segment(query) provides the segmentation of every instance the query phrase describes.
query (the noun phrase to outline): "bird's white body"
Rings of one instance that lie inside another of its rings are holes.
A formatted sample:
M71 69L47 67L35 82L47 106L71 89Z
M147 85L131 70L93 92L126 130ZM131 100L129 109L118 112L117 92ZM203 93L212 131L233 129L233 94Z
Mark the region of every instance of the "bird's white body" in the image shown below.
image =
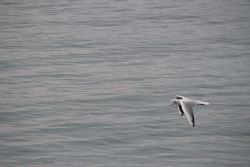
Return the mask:
M195 125L193 109L193 106L198 105L209 105L209 103L207 102L197 100L189 98L183 96L179 96L177 95L175 99L171 100L170 103L177 106L178 111L181 116L183 116L183 114L185 114L187 118L189 123L194 127Z

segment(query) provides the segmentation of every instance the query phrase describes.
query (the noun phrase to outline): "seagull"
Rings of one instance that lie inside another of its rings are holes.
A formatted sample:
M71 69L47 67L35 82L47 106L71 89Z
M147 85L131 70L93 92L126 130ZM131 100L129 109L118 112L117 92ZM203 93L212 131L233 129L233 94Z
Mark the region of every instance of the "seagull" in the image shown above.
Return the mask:
M201 101L189 98L182 96L176 95L175 99L173 99L170 101L170 105L176 105L179 113L181 117L182 116L185 114L188 120L189 124L193 126L194 128L195 124L193 110L193 106L196 105L210 105L210 103L208 102Z

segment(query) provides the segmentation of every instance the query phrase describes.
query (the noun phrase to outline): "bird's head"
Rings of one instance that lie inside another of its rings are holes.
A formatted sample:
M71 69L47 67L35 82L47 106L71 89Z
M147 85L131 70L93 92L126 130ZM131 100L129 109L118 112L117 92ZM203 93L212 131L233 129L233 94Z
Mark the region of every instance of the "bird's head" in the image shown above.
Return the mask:
M169 106L172 105L176 105L177 104L177 100L176 99L172 99L170 102Z

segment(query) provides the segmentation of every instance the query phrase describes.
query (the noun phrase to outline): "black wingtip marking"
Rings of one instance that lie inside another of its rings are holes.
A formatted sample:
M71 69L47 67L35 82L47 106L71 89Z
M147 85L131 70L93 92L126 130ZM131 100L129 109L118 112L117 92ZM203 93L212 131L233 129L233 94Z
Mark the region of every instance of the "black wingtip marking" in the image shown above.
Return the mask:
M181 105L178 105L178 107L181 112L181 116L185 115L184 114L184 112Z
M177 99L183 99L183 97L177 95L176 98Z
M195 123L193 119L192 122L192 127L195 127Z

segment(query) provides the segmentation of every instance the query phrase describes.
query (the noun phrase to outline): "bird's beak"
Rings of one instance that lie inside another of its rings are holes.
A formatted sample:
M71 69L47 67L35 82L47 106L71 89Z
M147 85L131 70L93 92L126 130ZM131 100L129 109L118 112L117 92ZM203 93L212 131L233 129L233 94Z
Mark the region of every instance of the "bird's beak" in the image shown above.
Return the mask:
M172 106L174 104L170 103L166 106Z

